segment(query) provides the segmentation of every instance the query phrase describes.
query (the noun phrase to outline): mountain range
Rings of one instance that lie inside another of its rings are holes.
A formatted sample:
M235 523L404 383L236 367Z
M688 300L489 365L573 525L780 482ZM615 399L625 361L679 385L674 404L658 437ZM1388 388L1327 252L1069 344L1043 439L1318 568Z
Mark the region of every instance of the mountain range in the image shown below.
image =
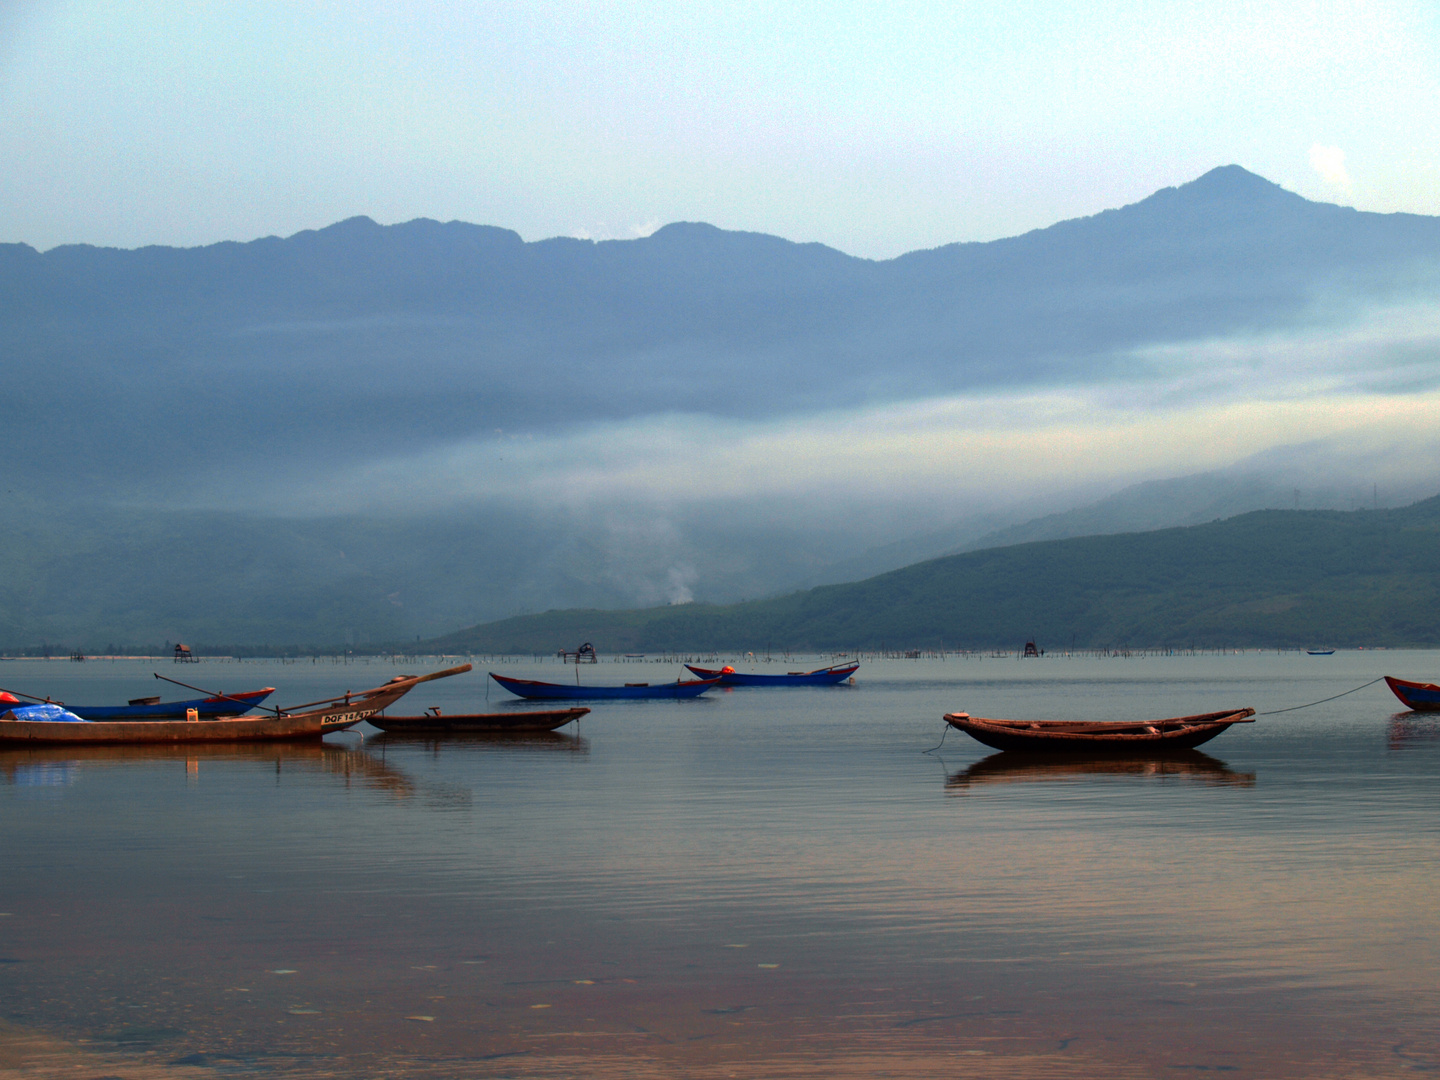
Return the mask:
M1017 649L1028 640L1055 649L1191 648L1341 646L1427 646L1440 641L1440 500L1440 495L1398 510L1258 511L1200 526L1019 544L932 560L852 584L827 586L740 605L694 605L625 611L555 611L483 625L424 644L424 651L500 654L549 653L587 641L601 652L746 650Z
M10 514L0 527L0 648L63 640L92 647L180 638L229 644L405 641L531 610L750 599L873 575L941 554L1039 539L1189 524L1256 508L1289 506L1294 477L1274 467L1151 480L1151 487L1081 483L1035 498L1004 497L1003 475L989 503L902 492L889 502L822 489L762 497L713 497L702 474L685 494L633 500L559 498L549 487L455 490L434 463L478 445L476 477L505 476L507 447L583 433L602 448L616 426L660 417L783 425L819 411L922 401L949 394L1172 383L1191 347L1225 336L1341 331L1375 306L1434 303L1440 265L1440 218L1373 214L1305 200L1233 165L1134 204L996 242L954 244L878 262L821 246L682 222L632 241L524 240L499 227L421 220L386 227L358 217L316 231L191 249L0 246L0 384L13 424L0 456ZM1307 481L1307 507L1364 505L1364 477L1338 474L1324 485ZM1404 356L1372 377L1401 391L1430 386L1431 368ZM1425 465L1402 494L1416 498L1440 471ZM1157 363L1154 348L1183 354Z

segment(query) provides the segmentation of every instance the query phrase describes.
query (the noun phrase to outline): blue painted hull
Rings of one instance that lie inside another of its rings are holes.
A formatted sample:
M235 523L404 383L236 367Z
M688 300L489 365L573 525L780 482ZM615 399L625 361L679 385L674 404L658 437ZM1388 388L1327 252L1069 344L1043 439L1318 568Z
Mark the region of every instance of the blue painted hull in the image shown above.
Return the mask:
M748 674L705 669L686 664L687 669L702 679L719 679L721 686L753 686L774 687L835 685L851 677L858 668L859 663L855 662L803 673L769 674Z
M274 687L261 690L224 697L213 697L184 701L122 706L86 706L66 705L68 710L83 719L93 721L111 721L164 719L185 720L188 709L195 708L201 720L242 715L258 705L274 692Z
M490 673L490 677L507 690L519 696L534 700L565 700L683 698L695 697L718 684L718 679L615 687L558 684L510 678Z
M1395 695L1412 711L1440 711L1440 685L1417 683L1386 676L1385 681Z

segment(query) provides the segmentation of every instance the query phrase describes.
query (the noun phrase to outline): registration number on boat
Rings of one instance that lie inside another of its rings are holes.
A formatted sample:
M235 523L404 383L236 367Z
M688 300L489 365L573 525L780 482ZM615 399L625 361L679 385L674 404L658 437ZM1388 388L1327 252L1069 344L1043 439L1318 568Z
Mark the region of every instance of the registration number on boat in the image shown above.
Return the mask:
M353 710L347 712L332 714L322 718L322 727L357 722L367 718L376 710Z

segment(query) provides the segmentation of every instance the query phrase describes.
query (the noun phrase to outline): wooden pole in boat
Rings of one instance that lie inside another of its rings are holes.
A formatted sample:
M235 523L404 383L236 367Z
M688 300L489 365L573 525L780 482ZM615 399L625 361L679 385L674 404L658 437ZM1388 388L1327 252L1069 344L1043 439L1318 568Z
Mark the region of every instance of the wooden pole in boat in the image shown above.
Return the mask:
M244 704L249 704L251 708L273 709L278 717L282 713L278 707L270 706L264 706L248 702L244 699L225 694L217 693L187 684L167 677L161 676L157 673L152 673L154 677L219 699L235 701Z
M65 703L47 697L43 699L35 696L0 688L0 692L7 693L39 703L57 704L63 707Z
M359 692L359 696L363 698L392 689L396 683L409 683L411 687L421 683L465 673L472 670L472 665L468 663L459 666L415 677L397 677L383 686L370 690ZM347 690L346 694L286 708L286 712L295 712L305 708L342 700L348 702L355 693Z

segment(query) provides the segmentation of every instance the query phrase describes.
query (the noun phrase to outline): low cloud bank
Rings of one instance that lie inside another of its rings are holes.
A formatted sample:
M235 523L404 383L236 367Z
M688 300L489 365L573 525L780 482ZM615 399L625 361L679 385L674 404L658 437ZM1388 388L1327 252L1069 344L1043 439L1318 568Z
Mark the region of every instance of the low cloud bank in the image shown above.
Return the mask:
M1131 374L1098 385L962 395L749 422L691 413L591 424L558 435L501 433L358 465L319 480L302 474L248 495L284 512L333 512L360 507L393 512L501 498L572 508L618 503L789 502L796 510L827 502L854 512L922 502L933 520L1040 500L1047 504L1088 497L1146 480L1237 467L1274 470L1276 482L1362 480L1392 488L1440 476L1440 312L1407 308L1381 311L1344 332L1230 339L1138 351L1123 358Z

